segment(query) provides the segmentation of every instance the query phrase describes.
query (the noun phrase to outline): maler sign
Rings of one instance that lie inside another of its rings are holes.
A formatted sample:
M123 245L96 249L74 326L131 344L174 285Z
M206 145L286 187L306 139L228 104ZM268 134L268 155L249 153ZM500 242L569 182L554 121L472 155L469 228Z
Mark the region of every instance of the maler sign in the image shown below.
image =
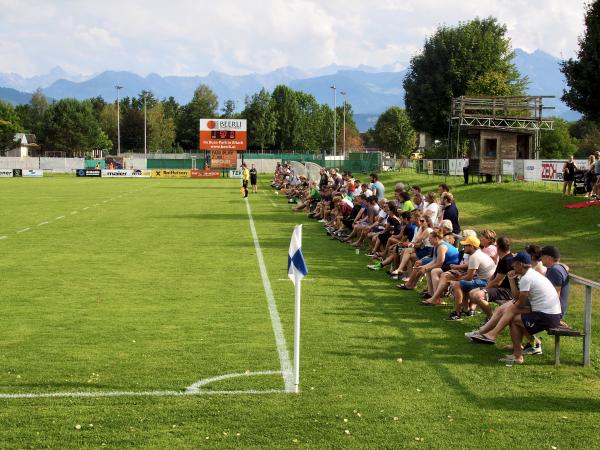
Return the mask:
M200 119L199 149L206 151L222 151L226 150L235 151L243 151L247 149L247 121L244 119Z

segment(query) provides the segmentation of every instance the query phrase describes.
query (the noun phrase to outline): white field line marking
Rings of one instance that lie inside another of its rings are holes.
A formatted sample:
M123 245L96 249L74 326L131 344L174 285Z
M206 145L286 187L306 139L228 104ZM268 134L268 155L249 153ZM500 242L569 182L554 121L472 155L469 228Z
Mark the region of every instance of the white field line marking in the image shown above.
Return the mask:
M7 238L7 236L0 236L0 240L8 239Z
M202 387L207 385L213 382L218 381L234 378L247 377L251 376L264 375L274 375L281 374L281 371L260 371L258 372L236 373L222 375L204 379L198 381L186 388L186 393L191 394L195 394L199 393Z
M91 208L89 207L84 207L83 210L87 210Z
M304 278L303 277L302 282L309 281L313 282L317 279L313 278ZM279 281L293 281L289 278L285 278L281 279L282 278L276 280Z
M269 311L273 330L276 340L276 344L280 362L281 369L286 392L295 392L293 378L292 367L289 356L286 342L276 304L267 272L257 234L251 212L249 202L245 198L245 202L251 230L264 288L265 294L267 298Z
M74 215L78 213L78 211L73 211L69 214Z
M50 222L45 221L43 222L42 222L37 225L38 227L41 226L48 224Z
M97 203L92 206L96 206L94 207L99 206L101 206L99 205L101 204Z
M54 219L56 220L61 220L65 218L64 214L63 216L59 216Z
M103 200L102 203L106 203L110 200Z
M27 231L31 229L28 227L29 228L25 228L21 230L17 231L17 234L19 234Z
M87 392L83 391L69 392L35 393L10 393L0 394L0 399L36 398L87 397L109 397L132 396L154 396L158 397L175 396L208 395L247 395L270 394L287 394L291 392L277 389L265 390L202 390L201 388L213 382L227 379L263 375L280 374L280 371L264 371L262 372L254 372L227 374L200 380L191 385L184 391L164 390L142 391L109 391Z

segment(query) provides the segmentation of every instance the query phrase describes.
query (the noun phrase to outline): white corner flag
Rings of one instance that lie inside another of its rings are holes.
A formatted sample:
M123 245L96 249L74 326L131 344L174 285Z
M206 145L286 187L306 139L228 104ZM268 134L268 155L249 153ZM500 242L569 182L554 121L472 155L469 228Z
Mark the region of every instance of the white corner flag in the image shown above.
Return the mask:
M295 306L294 329L294 382L297 393L299 388L300 336L300 306L301 280L308 272L301 249L302 245L302 225L296 225L294 229L288 253L288 277L293 281L295 288Z
M308 272L301 249L302 243L302 225L296 225L293 232L288 253L288 276L296 285Z

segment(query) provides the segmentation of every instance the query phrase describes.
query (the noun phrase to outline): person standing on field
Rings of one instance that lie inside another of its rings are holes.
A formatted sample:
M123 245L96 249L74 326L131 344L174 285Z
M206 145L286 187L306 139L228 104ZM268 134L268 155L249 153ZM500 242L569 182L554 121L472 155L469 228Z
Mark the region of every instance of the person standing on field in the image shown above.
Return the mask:
M244 198L248 198L248 183L250 178L250 174L248 169L246 163L242 163L242 185L244 192Z
M254 164L252 164L249 172L250 176L250 182L252 187L252 191L253 193L257 193L257 171Z

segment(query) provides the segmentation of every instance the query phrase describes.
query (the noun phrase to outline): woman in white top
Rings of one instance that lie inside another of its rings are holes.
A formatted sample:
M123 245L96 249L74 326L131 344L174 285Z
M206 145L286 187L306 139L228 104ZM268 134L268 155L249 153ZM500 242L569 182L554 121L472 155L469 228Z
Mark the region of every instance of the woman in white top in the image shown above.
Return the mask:
M435 192L429 192L425 197L424 205L423 210L424 214L430 216L434 227L438 225L441 215L441 210L440 206L437 201Z
M390 273L392 279L398 279L403 272L407 272L409 268L412 272L412 267L415 262L425 256L430 256L433 252L433 247L429 240L429 236L433 229L433 225L430 216L421 216L418 218L419 222L419 227L414 236L413 240L409 246L403 250L402 255L398 269Z

